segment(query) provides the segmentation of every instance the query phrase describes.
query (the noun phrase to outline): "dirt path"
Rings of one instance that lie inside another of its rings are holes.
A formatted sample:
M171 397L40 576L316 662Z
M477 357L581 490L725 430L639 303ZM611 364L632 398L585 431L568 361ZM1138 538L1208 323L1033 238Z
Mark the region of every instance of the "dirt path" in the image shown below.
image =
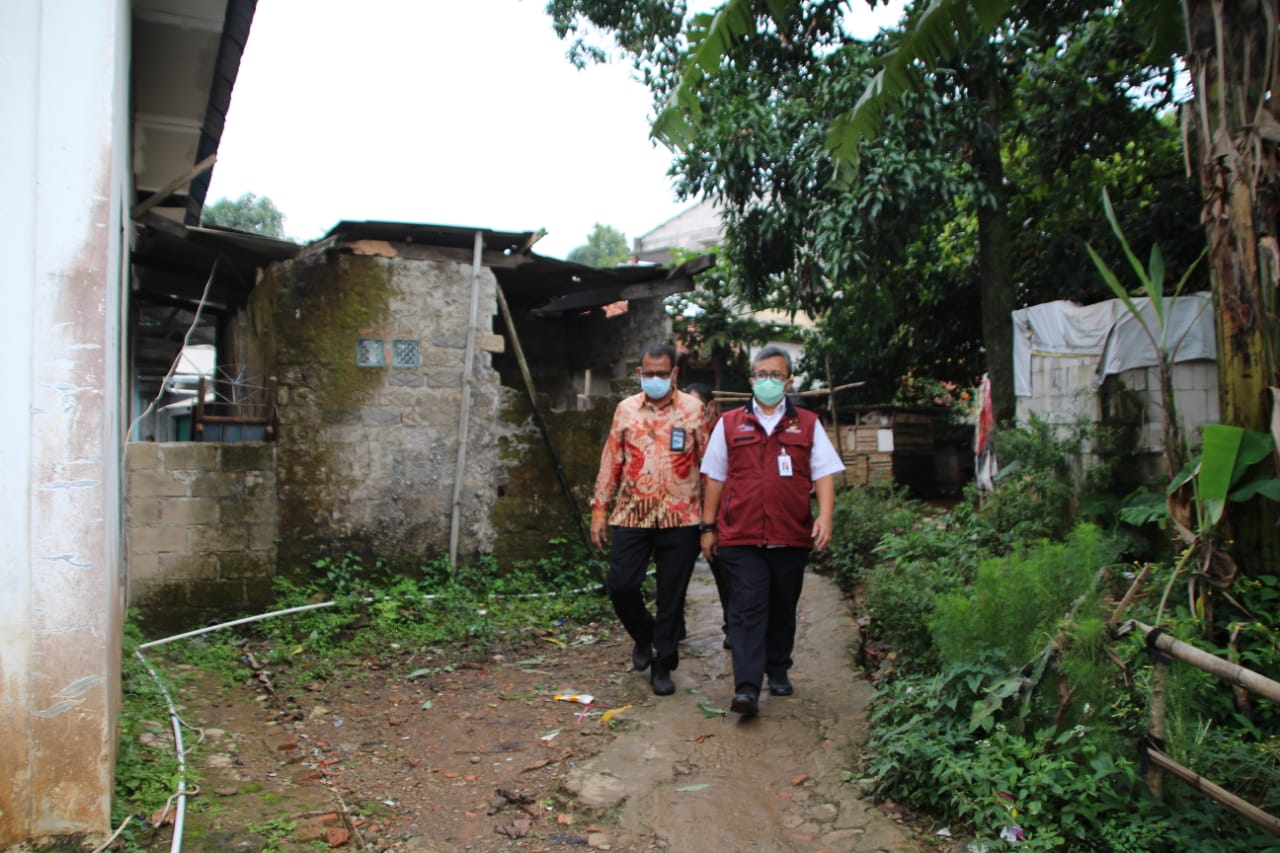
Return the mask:
M859 787L843 780L866 736L865 707L872 690L851 666L855 629L844 597L828 579L810 574L801 603L793 698L762 697L760 717L749 721L700 709L727 709L732 691L729 653L722 649L721 612L709 571L700 564L690 588L686 640L673 697L654 697L644 674L630 671L630 641L611 619L596 625L532 629L517 649L468 657L465 650L403 650L396 656L347 661L334 675L285 697L265 688L258 677L230 686L204 675L182 689L181 714L204 740L193 758L201 767L203 787L188 809L182 850L192 853L285 853L322 848L399 853L498 853L592 849L616 853L774 851L781 853L920 853L944 849L937 837L915 833L894 813L859 797ZM155 830L145 849L169 850L172 829ZM590 707L555 699L558 693L592 692ZM267 660L272 649L252 640L242 653ZM150 737L164 749L164 726L158 721ZM601 725L606 708L618 711L612 726Z
M585 804L618 810L618 821L625 830L662 839L673 853L702 853L706 851L861 851L917 851L925 848L901 825L858 794L857 787L841 779L866 736L864 710L872 689L853 672L851 647L856 631L843 596L829 579L809 574L800 607L800 626L792 678L797 694L784 698L762 695L760 717L746 721L734 714L708 718L698 705L727 708L733 690L730 653L722 649L721 612L709 571L701 567L690 586L686 654L675 676L677 694L659 700L596 756L572 770L565 783Z

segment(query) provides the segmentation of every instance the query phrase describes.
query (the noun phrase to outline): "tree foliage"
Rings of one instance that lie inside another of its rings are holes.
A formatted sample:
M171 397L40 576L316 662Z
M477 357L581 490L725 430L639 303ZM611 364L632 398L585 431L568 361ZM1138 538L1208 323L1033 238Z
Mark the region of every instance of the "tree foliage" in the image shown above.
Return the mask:
M631 255L625 234L609 226L596 223L585 245L577 247L569 252L566 260L588 266L599 268L609 268L626 263Z
M696 289L690 293L675 294L666 298L666 309L672 320L674 337L684 350L681 359L681 377L684 382L707 380L715 390L748 391L749 354L751 346L761 344L782 334L783 330L771 323L765 323L754 317L750 307L734 291L730 284L738 276L729 259L720 258L715 266L698 276ZM678 264L693 260L700 252L677 252L673 262Z
M1165 71L1142 64L1143 40L1103 2L1056 2L1038 20L1019 19L990 39L971 39L964 54L900 94L896 109L881 116L879 137L859 141L859 170L840 176L831 154L829 127L848 110L904 35L891 32L867 44L843 33L844 2L724 4L728 19L750 13L752 21L737 20L739 37L711 42L707 31L729 25L719 16L690 17L684 65L671 66L669 21L655 41L619 34L614 49L648 45L628 57L651 78L697 64L716 84L699 87L697 107L673 166L683 196L716 198L723 210L727 242L721 255L735 272L728 285L753 307L803 308L819 319L821 331L806 344L807 373L867 381L863 399L889 400L899 379L910 372L968 385L993 362L1008 373L1011 343L1008 314L1018 306L1062 297L1088 301L1108 295L1084 255L1084 242L1110 245L1098 206L1101 188L1111 186L1128 233L1189 248L1169 266L1194 259L1194 196L1181 169L1176 131L1156 111L1167 100ZM562 0L554 4L605 30L617 15L634 25L647 3ZM672 103L668 85L653 88L656 106Z
M204 207L201 224L226 227L274 238L284 238L284 225L285 217L268 196L260 197L253 193L246 193L234 200L224 198Z

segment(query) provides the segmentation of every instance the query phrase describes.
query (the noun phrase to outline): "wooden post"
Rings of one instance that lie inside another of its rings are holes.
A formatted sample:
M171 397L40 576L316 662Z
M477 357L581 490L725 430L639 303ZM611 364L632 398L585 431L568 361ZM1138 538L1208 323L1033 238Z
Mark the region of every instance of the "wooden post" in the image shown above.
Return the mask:
M1164 745L1165 723L1167 708L1167 690L1170 671L1168 662L1157 660L1154 665L1151 687L1151 699L1148 732L1149 741L1154 744ZM1147 785L1153 797L1161 801L1163 776L1158 764L1153 761L1148 764L1145 777Z
M483 247L483 233L478 230L474 234L473 249L472 280L461 389L458 446L451 514L450 537L450 572L456 577L457 557L460 535L460 517L467 456L473 365L479 309L479 284Z
M535 388L509 306L500 282L496 289L499 307L523 380L535 421L547 447L556 473L570 509L586 547L590 551L592 545L589 531L583 521L581 513L549 430L537 404Z

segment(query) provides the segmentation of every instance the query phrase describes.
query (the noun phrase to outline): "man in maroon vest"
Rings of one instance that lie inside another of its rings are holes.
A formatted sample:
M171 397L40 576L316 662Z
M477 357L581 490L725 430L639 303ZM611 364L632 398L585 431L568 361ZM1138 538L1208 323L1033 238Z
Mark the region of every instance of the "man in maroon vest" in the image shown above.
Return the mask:
M804 570L813 548L824 549L831 541L834 498L834 475L845 468L814 412L794 407L784 396L793 383L790 354L772 345L761 350L754 358L751 378L753 397L745 407L724 413L711 435L700 471L706 476L700 542L705 558L718 557L729 579L728 641L732 648L735 690L730 709L746 718L756 716L761 685L767 676L770 695L789 696L795 692L789 677ZM816 494L818 510L815 518L811 509L811 496Z

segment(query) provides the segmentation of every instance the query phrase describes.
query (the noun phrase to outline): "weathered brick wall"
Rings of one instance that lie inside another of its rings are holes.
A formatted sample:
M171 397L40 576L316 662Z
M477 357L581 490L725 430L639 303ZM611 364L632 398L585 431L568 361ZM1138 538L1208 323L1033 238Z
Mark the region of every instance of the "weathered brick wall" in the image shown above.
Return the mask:
M181 632L232 614L262 610L272 601L272 584L276 570L276 542L279 532L276 499L276 446L271 443L171 443L135 442L128 445L125 515L129 606L138 608L150 634Z
M1059 434L1067 435L1080 419L1108 428L1107 447L1086 447L1085 464L1097 462L1094 451L1105 457L1122 456L1125 462L1119 473L1123 482L1153 484L1163 478L1161 455L1163 451L1163 406L1160 398L1158 368L1136 368L1107 377L1100 389L1095 382L1097 356L1035 356L1032 360L1033 387L1037 389L1036 396L1017 398L1017 420L1027 422L1032 414L1058 428ZM1173 365L1172 377L1180 424L1189 445L1194 448L1200 444L1202 426L1219 420L1217 365L1211 360L1182 361Z
M459 531L459 558L491 549L494 534L489 520L500 476L497 448L500 437L514 428L499 418L511 389L502 388L487 351L501 347L501 340L491 332L497 284L489 268L474 276L470 264L448 261L349 255L328 253L273 267L254 291L249 311L255 338L251 359L278 377L280 542L279 563L281 574L306 577L317 559L351 552L366 558L380 557L399 570L412 570L448 552L461 426L461 409L472 281L479 285L478 347L473 356ZM361 339L386 342L386 364L374 367L359 366L356 346ZM391 356L393 342L411 342L420 355L416 366L397 366Z

